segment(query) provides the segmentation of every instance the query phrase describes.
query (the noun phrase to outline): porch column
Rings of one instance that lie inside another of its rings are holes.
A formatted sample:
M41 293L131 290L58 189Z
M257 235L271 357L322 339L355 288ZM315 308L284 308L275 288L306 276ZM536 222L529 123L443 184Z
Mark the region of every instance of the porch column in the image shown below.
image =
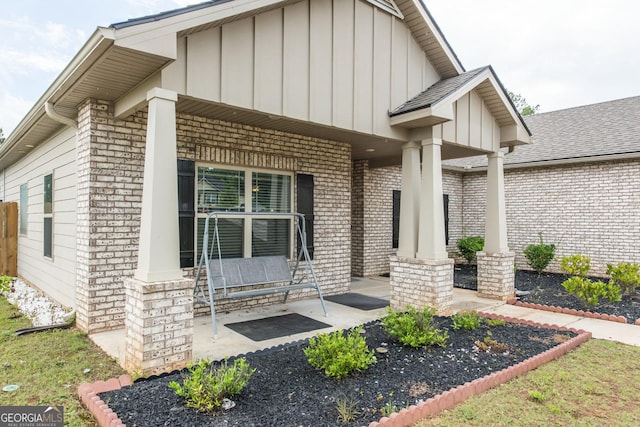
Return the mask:
M417 252L418 232L420 205L420 145L416 142L407 142L402 148L402 174L400 208L399 237L397 256L413 258Z
M514 292L514 267L515 253L509 250L507 238L506 207L504 189L504 175L503 170L504 152L495 152L488 155L487 188L485 231L485 245L483 251L477 254L478 268L478 295L482 297L505 300L513 296Z
M409 305L421 310L428 306L435 307L441 315L449 312L453 301L453 259L448 258L445 242L441 158L441 139L435 138L422 139L422 165L420 191L417 254L413 258L410 253L403 257L399 250L398 257L391 257L391 287L390 304L393 309L404 310ZM405 173L403 160L403 174Z
M422 149L423 153L419 229L417 258L434 260L448 258L445 241L444 216L441 153L442 140L438 138L422 140Z
M193 325L193 281L183 277L179 262L179 238L178 217L176 119L175 104L178 96L175 92L155 87L147 93L148 114L144 174L138 258L138 264L133 277L125 279L126 302L125 368L130 371L137 371L146 375L183 368L192 357Z
M179 261L179 240L177 182L177 153L175 104L177 100L177 93L162 88L154 88L147 93L148 114L140 234L138 256L138 266L134 274L137 279L147 282L183 279Z

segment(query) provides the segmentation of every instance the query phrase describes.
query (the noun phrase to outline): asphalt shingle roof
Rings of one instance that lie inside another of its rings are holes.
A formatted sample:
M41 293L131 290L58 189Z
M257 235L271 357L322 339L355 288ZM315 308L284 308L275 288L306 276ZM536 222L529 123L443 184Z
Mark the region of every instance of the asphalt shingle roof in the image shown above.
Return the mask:
M464 85L485 70L491 68L488 66L468 71L457 76L438 81L424 91L395 109L388 114L391 117L429 107L454 92L459 88Z
M523 118L534 136L532 144L516 147L514 152L505 156L504 165L512 165L561 160L597 158L601 156L640 153L640 96L627 98L545 113L539 113ZM483 167L487 165L487 159L485 155L446 161L442 164L461 167Z

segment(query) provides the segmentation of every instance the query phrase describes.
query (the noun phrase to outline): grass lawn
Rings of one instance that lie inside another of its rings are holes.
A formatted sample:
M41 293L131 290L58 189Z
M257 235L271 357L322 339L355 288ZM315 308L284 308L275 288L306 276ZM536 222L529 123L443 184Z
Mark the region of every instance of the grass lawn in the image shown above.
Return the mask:
M19 389L12 392L0 391L0 406L31 405L63 405L66 426L95 426L92 415L86 411L77 397L77 386L84 382L93 382L119 376L124 373L117 363L87 338L86 334L74 328L38 332L17 337L12 334L15 330L31 326L30 321L21 315L17 309L0 296L0 388L12 384L19 385ZM84 373L85 369L90 369L89 373Z
M574 351L523 376L480 395L474 397L452 409L418 423L415 427L441 426L640 426L640 348L601 340L590 340Z

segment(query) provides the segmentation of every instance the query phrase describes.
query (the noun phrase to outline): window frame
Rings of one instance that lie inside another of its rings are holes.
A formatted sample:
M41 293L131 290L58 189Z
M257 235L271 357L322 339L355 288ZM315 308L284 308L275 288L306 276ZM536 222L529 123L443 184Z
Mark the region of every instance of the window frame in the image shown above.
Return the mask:
M193 260L197 263L201 254L198 250L198 220L207 217L208 212L202 213L199 208L198 201L198 183L199 171L200 167L236 171L240 171L244 173L244 211L239 212L253 213L252 192L253 194L253 177L254 173L263 173L275 175L289 176L289 207L290 211L279 215L272 213L268 215L261 215L257 213L243 218L243 251L242 258L252 258L252 221L263 219L284 219L289 220L289 232L287 257L293 260L295 253L295 241L296 233L294 220L289 214L294 211L295 172L291 171L240 166L206 162L201 162L195 161L194 197L195 202L194 237L194 253L197 259ZM218 218L238 218L237 216L227 215L220 213Z
M46 259L53 260L53 250L54 244L53 239L54 235L53 231L54 205L55 204L54 197L54 189L55 185L54 174L55 173L51 172L43 175L43 227L42 231L43 241L43 257ZM47 209L47 192L46 183L47 177L50 177L51 182L50 199L50 210ZM45 235L47 227L46 226L47 220L50 220L49 233L49 247L47 247L47 236Z
M20 185L20 190L19 223L19 235L24 236L28 236L28 216L29 190L28 183L24 183Z

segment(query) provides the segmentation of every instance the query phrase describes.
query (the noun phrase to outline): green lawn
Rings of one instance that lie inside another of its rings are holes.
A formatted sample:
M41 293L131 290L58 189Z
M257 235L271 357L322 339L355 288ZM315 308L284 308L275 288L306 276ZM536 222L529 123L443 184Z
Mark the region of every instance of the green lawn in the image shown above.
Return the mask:
M590 340L574 351L523 376L480 395L474 397L450 410L418 423L415 427L440 426L640 426L640 348L601 340Z
M19 385L18 391L8 392L0 391L0 406L17 405L63 405L66 426L95 426L92 415L86 411L77 397L77 388L80 383L97 381L119 376L124 373L117 363L87 338L86 334L74 328L44 331L16 337L12 334L15 330L31 326L30 321L21 315L17 309L0 296L0 388L12 384ZM89 373L84 373L85 369L90 369Z

